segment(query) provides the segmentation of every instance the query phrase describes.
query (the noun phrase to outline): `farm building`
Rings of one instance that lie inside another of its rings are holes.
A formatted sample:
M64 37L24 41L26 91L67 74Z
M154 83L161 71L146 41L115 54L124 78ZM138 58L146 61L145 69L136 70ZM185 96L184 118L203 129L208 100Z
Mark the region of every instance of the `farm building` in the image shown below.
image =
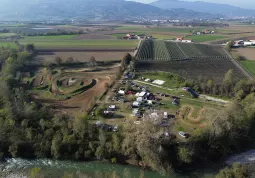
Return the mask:
M182 42L187 43L192 43L192 39L183 39Z
M184 37L180 37L182 38L176 38L176 42L190 43L192 42L192 39L184 39Z

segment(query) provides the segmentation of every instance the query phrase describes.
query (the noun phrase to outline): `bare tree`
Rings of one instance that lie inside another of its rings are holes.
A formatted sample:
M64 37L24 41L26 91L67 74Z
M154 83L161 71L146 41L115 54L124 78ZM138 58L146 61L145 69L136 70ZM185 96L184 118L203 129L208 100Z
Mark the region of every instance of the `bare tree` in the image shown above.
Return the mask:
M55 61L57 65L61 65L62 63L62 59L60 57L56 57L55 60Z

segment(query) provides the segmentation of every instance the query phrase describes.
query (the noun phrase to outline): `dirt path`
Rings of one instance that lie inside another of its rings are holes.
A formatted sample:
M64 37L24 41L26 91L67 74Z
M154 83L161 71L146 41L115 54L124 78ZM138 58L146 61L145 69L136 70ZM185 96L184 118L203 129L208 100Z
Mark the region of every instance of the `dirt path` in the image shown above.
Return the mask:
M85 113L88 108L90 104L94 98L100 96L104 91L105 82L106 83L110 81L107 79L103 79L105 80L100 80L94 87L76 96L71 99L64 101L61 102L62 105L68 108L72 108L72 110L66 112L74 112ZM74 109L75 108L77 109Z

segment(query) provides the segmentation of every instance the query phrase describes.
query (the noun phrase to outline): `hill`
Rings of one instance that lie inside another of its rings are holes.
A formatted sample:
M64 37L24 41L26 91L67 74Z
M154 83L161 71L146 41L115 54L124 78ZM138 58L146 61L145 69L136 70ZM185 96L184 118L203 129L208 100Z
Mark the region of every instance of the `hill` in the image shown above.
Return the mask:
M255 16L255 10L244 9L230 5L224 4L211 3L199 1L192 2L177 0L159 0L150 4L160 8L165 9L183 8L196 11L199 12L205 12L213 14L223 14L229 16Z
M163 10L157 7L151 5L134 2L130 1L118 0L71 0L73 1L65 0L37 0L31 1L15 0L11 1L7 0L2 0L0 10L0 19L5 20L47 20L52 19L52 20L75 19L98 20L123 20L155 18L164 18L162 17L170 18L200 18L205 17L209 18L213 15L206 13L200 13L188 10L182 9Z

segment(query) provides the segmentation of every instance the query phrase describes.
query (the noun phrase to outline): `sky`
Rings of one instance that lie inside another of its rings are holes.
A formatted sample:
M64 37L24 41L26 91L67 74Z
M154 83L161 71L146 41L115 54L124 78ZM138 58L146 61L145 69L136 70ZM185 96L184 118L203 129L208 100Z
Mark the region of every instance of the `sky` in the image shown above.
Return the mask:
M198 0L200 1L211 2L215 3L228 4L244 8L255 9L255 0ZM145 3L149 3L157 0L132 0L135 1ZM199 1L197 0L182 0L185 1Z

